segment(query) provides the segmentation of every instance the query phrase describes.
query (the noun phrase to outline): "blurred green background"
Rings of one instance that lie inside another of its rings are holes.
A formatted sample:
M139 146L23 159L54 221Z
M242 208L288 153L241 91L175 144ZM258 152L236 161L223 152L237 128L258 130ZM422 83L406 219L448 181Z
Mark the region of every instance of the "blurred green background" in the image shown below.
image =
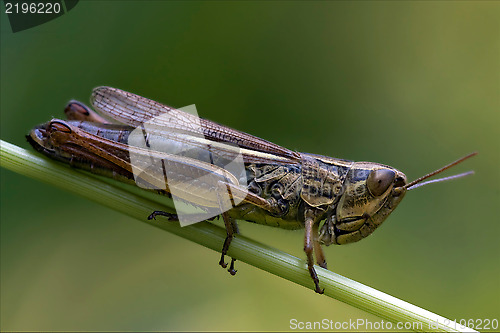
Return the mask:
M475 176L411 191L403 202L374 235L356 244L325 248L330 270L451 319L500 319L500 250L499 239L500 173L500 3L494 2L251 2L81 1L73 10L59 18L26 31L13 34L3 9L1 17L1 139L28 148L24 136L34 125L62 116L65 103L72 98L87 102L92 88L101 85L113 86L178 107L196 103L199 115L296 150L355 160L373 161L395 166L412 180L474 150L481 154L446 174L475 169ZM239 262L236 278L217 266L219 254L50 186L1 169L1 330L288 330L292 317L300 321L381 319ZM303 232L282 230L240 222L242 234L303 258Z

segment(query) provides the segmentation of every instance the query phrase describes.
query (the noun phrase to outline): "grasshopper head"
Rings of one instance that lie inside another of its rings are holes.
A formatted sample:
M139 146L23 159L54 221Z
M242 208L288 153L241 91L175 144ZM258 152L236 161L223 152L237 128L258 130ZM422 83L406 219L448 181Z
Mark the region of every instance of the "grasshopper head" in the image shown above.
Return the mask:
M323 226L320 233L320 241L326 245L335 244L342 244L355 242L371 234L390 214L397 206L406 193L406 175L398 170L388 166L375 163L357 162L351 168L345 180L343 193L336 205L336 209L326 221Z
M359 162L353 164L346 177L344 185L344 191L339 200L332 209L320 231L320 242L326 245L335 244L343 244L355 242L371 234L390 214L397 206L408 190L420 187L427 184L459 178L473 174L473 171L463 173L424 182L423 181L452 167L476 155L476 151L407 184L406 177L403 173L391 167L375 163Z

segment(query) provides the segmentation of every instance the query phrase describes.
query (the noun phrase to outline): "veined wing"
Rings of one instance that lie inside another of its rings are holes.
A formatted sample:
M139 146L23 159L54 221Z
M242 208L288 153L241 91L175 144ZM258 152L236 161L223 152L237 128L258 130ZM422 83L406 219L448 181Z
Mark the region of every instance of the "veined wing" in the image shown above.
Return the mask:
M284 157L273 154L256 151L223 142L213 141L202 136L197 136L185 131L180 131L169 128L163 128L160 134L150 131L144 136L133 127L121 124L105 124L76 120L78 121L70 120L66 122L87 132L105 139L132 146L146 148L154 151L161 152L183 156L222 167L234 161L240 155L244 163L263 164L285 164L287 165L299 163L297 161ZM135 133L131 138L131 133Z
M121 123L136 127L149 123L148 132L161 135L162 129L169 129L173 131L188 133L194 136L203 137L213 142L223 142L235 145L248 150L283 157L292 163L300 161L300 154L270 142L246 133L235 130L230 128L162 104L152 100L115 88L102 86L94 89L91 98L92 105L97 110Z

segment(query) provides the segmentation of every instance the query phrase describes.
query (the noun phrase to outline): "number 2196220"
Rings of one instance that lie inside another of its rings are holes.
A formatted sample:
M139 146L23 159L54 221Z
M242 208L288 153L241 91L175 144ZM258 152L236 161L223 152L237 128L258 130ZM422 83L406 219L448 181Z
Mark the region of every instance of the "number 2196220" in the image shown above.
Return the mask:
M60 13L62 9L60 2L56 1L52 2L40 2L36 3L18 2L5 2L5 13L8 14L56 14Z

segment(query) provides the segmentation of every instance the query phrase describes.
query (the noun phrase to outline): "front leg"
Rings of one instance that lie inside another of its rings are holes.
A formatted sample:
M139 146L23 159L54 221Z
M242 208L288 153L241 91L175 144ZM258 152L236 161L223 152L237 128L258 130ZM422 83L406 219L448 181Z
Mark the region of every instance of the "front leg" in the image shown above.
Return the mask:
M314 223L313 226L313 246L317 264L321 267L325 269L327 269L327 264L325 256L320 243L319 240L319 230L318 232L319 223Z
M315 285L315 292L320 294L324 294L324 289L321 289L319 285L319 280L316 272L314 268L314 255L315 241L317 241L317 234L316 236L312 233L318 228L314 226L318 222L319 213L316 209L308 208L305 212L305 231L304 246L304 250L307 256L308 269L311 277Z

